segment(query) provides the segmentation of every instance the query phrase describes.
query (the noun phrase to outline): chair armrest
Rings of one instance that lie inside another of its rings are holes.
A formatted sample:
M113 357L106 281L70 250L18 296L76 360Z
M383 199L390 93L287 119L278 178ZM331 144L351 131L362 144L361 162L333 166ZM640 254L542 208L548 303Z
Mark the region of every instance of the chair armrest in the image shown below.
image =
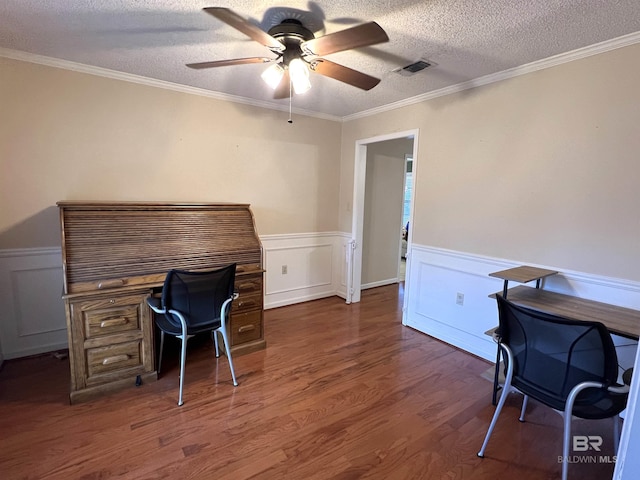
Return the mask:
M620 394L628 394L630 389L629 385L616 385L618 384L610 386L606 389L610 392Z
M167 312L166 311L161 305L161 299L157 297L147 297L146 302L153 311L159 314L163 314Z

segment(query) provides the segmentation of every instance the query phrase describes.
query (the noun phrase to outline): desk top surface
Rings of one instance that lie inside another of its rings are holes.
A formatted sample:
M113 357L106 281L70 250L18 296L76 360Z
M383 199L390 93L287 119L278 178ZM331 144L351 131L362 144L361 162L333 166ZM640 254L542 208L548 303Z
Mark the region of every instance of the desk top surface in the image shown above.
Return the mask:
M500 271L491 273L490 272L489 276L511 281L514 281L522 283L527 283L531 281L547 277L558 273L557 271L528 266L520 266Z
M632 309L545 290L520 285L508 290L507 299L515 304L536 310L572 319L587 321L595 321L603 323L610 332L629 338L640 339L640 310ZM502 295L501 291L491 296Z

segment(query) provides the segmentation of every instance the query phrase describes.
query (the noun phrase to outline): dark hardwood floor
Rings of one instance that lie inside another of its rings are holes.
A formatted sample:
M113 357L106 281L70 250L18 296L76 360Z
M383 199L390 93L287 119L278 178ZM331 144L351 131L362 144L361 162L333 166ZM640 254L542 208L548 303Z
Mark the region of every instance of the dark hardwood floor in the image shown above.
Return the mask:
M267 350L234 358L239 387L233 388L226 358L214 359L210 340L193 339L188 352L185 387L185 405L177 407L178 369L177 355L166 355L160 380L109 395L89 403L68 405L69 362L46 355L6 362L0 374L0 478L7 479L297 479L552 479L560 477L561 416L531 401L526 424L517 421L521 397L512 394L482 460L476 456L494 410L491 404L491 384L480 376L489 363L401 325L402 285L365 290L360 304L348 305L336 297L266 311ZM570 479L611 479L613 465L600 462L570 465ZM610 421L578 421L573 433L605 436L602 455L612 455Z

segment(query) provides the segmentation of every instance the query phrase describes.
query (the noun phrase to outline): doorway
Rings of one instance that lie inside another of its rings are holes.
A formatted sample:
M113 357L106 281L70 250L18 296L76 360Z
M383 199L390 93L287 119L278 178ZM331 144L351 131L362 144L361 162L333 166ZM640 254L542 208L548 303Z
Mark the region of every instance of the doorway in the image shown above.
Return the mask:
M412 154L405 154L405 159L403 201L401 231L401 246L400 259L398 271L398 282L404 282L406 277L406 258L408 243L408 234L410 226L411 202L413 195L413 159Z
M352 238L350 242L350 252L348 264L347 289L347 303L359 302L362 285L363 256L365 207L365 195L367 180L367 166L368 150L374 144L401 139L410 139L412 143L411 157L412 161L412 175L414 180L417 176L418 158L417 148L419 131L416 129L359 140L356 142L355 155L353 201L352 232ZM406 302L409 297L407 293L409 289L411 242L413 229L410 228L407 237L407 262L405 286L405 306L402 311L406 313ZM414 199L416 195L411 195L409 221L413 225ZM402 214L399 210L396 219ZM402 227L398 221L398 230ZM400 238L400 231L398 231L398 239Z

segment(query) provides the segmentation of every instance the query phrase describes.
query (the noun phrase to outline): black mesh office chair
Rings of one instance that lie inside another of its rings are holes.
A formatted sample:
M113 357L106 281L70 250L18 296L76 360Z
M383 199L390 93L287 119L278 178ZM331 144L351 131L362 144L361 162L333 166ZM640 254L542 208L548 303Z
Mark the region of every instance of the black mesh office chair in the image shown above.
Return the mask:
M628 386L617 385L618 367L616 351L609 333L604 325L598 322L574 321L517 306L498 295L500 346L506 366L506 377L501 396L478 456L483 457L488 442L508 394L515 391L525 395L519 420L523 422L528 398L533 398L561 413L564 419L562 480L567 478L572 416L588 419L614 418L614 439L616 451L619 434L619 421L617 416L625 407L628 395Z
M237 296L234 292L234 284L236 264L212 271L196 272L177 270L169 271L164 282L161 299L150 297L146 301L157 314L156 323L161 332L158 372L161 366L165 332L181 339L180 377L179 398L178 405L183 405L183 390L187 340L196 334L211 331L214 341L216 358L219 354L217 332L221 334L228 359L234 386L238 385L235 375L230 350L230 344L226 329L232 302Z

